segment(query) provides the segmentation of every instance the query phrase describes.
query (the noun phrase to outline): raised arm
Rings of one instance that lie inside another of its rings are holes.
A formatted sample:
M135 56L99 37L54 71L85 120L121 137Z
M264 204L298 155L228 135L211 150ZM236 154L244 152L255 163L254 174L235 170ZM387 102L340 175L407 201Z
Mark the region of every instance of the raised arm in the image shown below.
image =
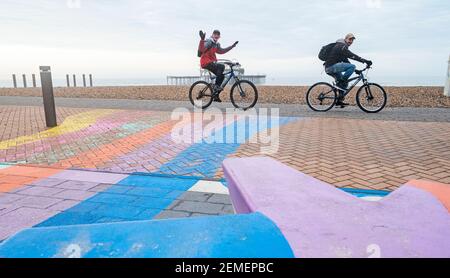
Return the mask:
M219 43L217 53L220 54L224 54L228 52L235 47L237 47L235 46L239 43L238 42L237 40L234 44L226 48L221 48L220 44Z
M364 62L368 61L359 56L355 54L349 50L347 45L344 45L342 49L342 52L346 58L358 61L362 63L366 63Z

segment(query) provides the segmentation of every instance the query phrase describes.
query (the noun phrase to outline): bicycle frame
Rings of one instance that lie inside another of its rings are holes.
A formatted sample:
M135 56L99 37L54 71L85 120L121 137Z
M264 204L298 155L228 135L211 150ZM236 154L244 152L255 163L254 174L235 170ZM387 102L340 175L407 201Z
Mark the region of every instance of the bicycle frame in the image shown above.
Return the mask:
M225 75L225 79L222 84L221 87L222 89L229 83L232 78L234 78L235 82L238 82L239 80L239 79L234 72L234 71L233 67L230 67L230 70L227 72L222 73ZM215 84L214 83L213 81L217 78L216 76L212 77L213 75L210 71L209 73L211 77L211 84Z
M344 92L344 97L348 95L355 86L361 81L365 84L367 83L367 79L364 74L364 72L361 72L358 76L348 79L348 81L349 83L353 81L356 81L346 90L344 90L336 86L333 86L337 89Z

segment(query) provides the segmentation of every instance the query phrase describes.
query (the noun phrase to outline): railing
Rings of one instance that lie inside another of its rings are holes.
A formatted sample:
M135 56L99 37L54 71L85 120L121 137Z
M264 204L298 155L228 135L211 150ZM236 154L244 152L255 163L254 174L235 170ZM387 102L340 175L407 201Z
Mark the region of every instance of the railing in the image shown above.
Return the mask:
M206 75L202 76L167 76L167 85L175 85L179 86L186 85L190 85L198 81L203 81L210 82L211 80L209 75ZM240 75L239 78L244 80L248 80L252 82L257 85L260 85L265 84L266 79L266 75ZM233 80L231 80L230 83L231 85Z

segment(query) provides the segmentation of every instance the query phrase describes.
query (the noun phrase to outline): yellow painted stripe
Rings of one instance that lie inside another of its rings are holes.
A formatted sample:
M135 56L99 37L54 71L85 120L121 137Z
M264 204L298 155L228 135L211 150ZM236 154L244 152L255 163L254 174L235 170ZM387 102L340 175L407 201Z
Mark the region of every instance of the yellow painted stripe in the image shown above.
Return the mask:
M88 127L97 121L100 117L109 115L118 110L101 109L103 110L93 110L86 112L81 113L67 117L62 124L56 127L37 133L31 135L23 136L3 141L0 142L0 150L6 149L28 143L34 142L46 138L56 137L64 134L78 131Z

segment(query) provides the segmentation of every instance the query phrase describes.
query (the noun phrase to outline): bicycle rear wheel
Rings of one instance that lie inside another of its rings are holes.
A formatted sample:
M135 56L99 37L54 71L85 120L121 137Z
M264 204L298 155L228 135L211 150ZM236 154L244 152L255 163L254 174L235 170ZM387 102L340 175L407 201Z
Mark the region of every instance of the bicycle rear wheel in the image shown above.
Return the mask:
M324 82L320 82L315 84L309 88L306 96L306 100L309 107L314 111L320 112L324 112L328 111L333 108L335 104L337 99L337 95L336 90L333 86L328 83Z
M246 80L237 81L232 87L230 94L230 99L234 107L239 109L246 110L252 108L256 105L258 98L258 92L256 86L251 82Z
M381 111L385 106L387 102L387 95L383 87L377 84L373 83L368 83L361 87L358 91L356 96L356 100L357 104L360 108L362 110L367 113L377 113Z
M213 90L210 84L204 81L197 81L190 87L189 94L189 98L191 103L196 107L201 109L205 109L210 106L213 100L212 96L213 94Z

